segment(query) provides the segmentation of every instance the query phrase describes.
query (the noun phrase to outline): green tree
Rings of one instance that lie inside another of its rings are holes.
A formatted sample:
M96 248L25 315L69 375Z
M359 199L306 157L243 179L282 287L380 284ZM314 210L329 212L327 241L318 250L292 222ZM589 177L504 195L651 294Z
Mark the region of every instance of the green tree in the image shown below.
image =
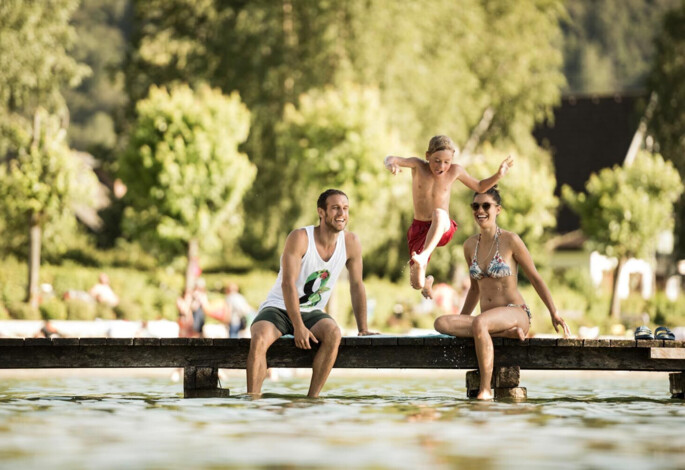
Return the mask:
M72 147L92 153L99 161L111 162L114 157L114 150L118 143L117 126L121 126L121 115L127 102L127 95L124 89L125 81L123 66L127 49L126 36L130 21L130 0L110 0L106 2L98 0L82 0L70 19L79 40L72 46L71 55L78 61L87 64L92 72L77 88L65 90L64 97L70 112L69 140Z
M30 233L28 300L35 304L37 300L41 239L41 229L50 227L58 213L62 213L72 198L73 185L57 185L74 167L64 136L66 110L61 92L63 88L76 85L89 70L70 56L68 52L74 40L74 30L69 24L69 19L78 4L78 0L49 0L41 2L29 2L18 0L8 0L0 3L0 158L4 164L2 175L6 197L0 202L6 213L5 232L22 224Z
M667 11L677 6L682 0L574 0L565 2L568 14L562 22L564 34L563 48L564 58L564 71L571 92L592 93L613 93L617 91L643 89L654 53L653 39L659 32L662 18Z
M563 14L562 0L537 0L530 2L470 0L419 0L415 2L391 2L386 0L333 2L327 0L285 1L142 0L134 2L136 33L128 69L128 88L134 101L151 83L163 84L178 80L192 84L203 79L227 92L237 89L252 113L251 135L244 148L259 169L259 176L245 199L251 210L241 246L252 258L274 266L277 262L279 244L287 232L272 233L274 219L289 217L288 202L293 185L283 179L282 165L276 162L278 130L286 105L296 105L301 94L328 87L342 88L349 83L377 89L391 129L398 129L415 154L422 155L429 137L444 132L461 145L469 141L471 150L485 140L529 154L534 141L530 136L534 123L549 115L564 82L561 66L559 17ZM393 150L376 147L378 159ZM279 227L292 227L295 219L287 219Z
M681 2L680 7L668 13L664 18L663 27L656 39L656 57L650 75L648 83L650 90L656 92L658 99L657 105L649 125L654 136L660 153L666 158L672 161L679 170L681 177L685 177L685 106L685 2ZM682 256L685 251L685 240L683 228L685 224L685 206L681 203L677 209L678 215L676 222L678 238L678 250Z
M0 211L6 224L4 236L8 238L13 234L24 234L29 228L29 281L27 285L27 301L37 308L42 234L46 226L49 237L75 225L74 207L94 201L98 183L93 171L86 171L68 147L66 140L66 131L62 126L59 118L40 108L36 111L31 134L21 135L17 146L9 148L17 156L0 168ZM25 241L25 237L19 235L20 240Z
M256 170L245 154L238 151L238 146L248 137L250 114L237 93L225 97L219 90L201 84L195 91L186 85L177 85L169 88L152 86L148 97L136 104L137 116L128 151L123 154L119 162L121 178L128 187L127 201L130 205L124 213L124 229L128 234L138 237L145 246L158 249L159 254L181 254L184 250L188 257L186 287L190 288L194 280L192 267L198 255L200 239L206 246L215 243L220 229L230 230L241 225L240 211L243 196L255 178Z
M290 187L290 195L281 207L287 208L283 216L273 221L269 233L275 237L298 226L317 221L312 209L319 194L329 187L344 190L349 197L351 204L350 229L359 234L364 244L368 268L382 272L391 272L400 268L402 264L398 250L406 251L397 241L402 230L401 219L403 212L410 212L410 182L393 179L384 167L379 149L393 150L398 154L406 154L397 134L389 128L387 114L381 106L379 92L375 89L347 85L337 89L313 90L300 96L297 105L286 105L282 123L277 128L277 151L274 158L282 168L281 174ZM381 250L385 253L378 261L373 253L379 255Z
M618 262L615 269L610 314L613 319L620 318L620 303L617 293L617 282L622 269L628 259L632 257L650 257L654 255L656 239L660 232L673 229L673 205L679 198L683 190L683 185L680 177L671 162L666 161L658 154L653 155L643 151L637 155L632 165L627 167L617 165L610 169L603 169L597 174L592 174L586 185L586 193L576 193L566 184L562 189L562 196L572 209L579 214L582 230L589 239L590 247L607 256L617 258Z

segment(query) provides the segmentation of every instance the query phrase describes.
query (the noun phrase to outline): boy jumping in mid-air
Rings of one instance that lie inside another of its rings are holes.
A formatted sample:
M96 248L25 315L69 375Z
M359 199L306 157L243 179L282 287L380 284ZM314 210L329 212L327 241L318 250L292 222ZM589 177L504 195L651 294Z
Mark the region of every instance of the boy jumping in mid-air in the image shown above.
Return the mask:
M449 218L450 189L455 180L459 180L467 187L478 193L484 192L494 186L501 177L505 175L514 162L510 155L502 163L497 173L480 181L470 176L462 166L452 162L457 148L449 137L441 135L433 137L430 141L425 160L416 157L406 158L394 156L387 156L384 161L386 167L394 176L404 167L412 169L412 187L414 211L414 220L407 233L410 256L410 279L413 289L421 289L423 297L432 298L432 285L434 280L432 276L425 277L427 265L432 253L437 246L444 246L451 240L457 228L457 223Z

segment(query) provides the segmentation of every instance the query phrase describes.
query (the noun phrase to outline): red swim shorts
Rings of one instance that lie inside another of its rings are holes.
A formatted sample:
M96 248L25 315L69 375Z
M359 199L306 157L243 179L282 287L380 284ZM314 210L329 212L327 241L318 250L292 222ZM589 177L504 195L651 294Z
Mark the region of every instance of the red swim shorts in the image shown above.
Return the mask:
M431 225L431 221L423 221L414 219L407 233L407 237L409 249L409 255L411 256L413 252L420 253L423 251L427 235ZM458 227L455 221L451 220L450 227L443 235L437 246L444 246L451 240Z

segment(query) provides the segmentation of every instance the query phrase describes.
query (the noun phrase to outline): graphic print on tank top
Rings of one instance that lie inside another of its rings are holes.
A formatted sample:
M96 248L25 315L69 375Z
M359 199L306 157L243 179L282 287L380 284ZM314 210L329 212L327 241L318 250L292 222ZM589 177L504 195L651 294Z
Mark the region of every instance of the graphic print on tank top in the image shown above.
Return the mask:
M330 278L330 272L325 269L314 272L307 277L304 286L304 295L299 298L300 307L309 307L315 305L321 301L321 294L331 289L325 286Z

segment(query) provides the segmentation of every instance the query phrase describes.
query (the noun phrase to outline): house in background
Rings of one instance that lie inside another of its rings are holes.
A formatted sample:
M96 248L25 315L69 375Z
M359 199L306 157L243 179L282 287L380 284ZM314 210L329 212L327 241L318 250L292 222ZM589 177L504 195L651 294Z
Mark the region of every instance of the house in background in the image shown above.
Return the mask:
M649 100L647 93L624 93L609 95L586 95L564 96L561 105L554 110L554 120L538 126L533 133L539 145L549 150L553 158L557 185L555 193L559 197L562 185L567 184L576 191L584 191L585 185L591 174L624 163ZM585 238L580 229L579 218L567 207L562 206L557 218L558 237L554 240L554 255L551 264L558 268L589 268L594 285L611 285L613 272L616 261L583 249ZM655 278L665 283L665 263L657 264L649 260L631 260L623 270L619 284L619 296L625 299L631 291L639 291L645 299L653 295ZM667 236L659 242L662 251L669 251L669 240Z

